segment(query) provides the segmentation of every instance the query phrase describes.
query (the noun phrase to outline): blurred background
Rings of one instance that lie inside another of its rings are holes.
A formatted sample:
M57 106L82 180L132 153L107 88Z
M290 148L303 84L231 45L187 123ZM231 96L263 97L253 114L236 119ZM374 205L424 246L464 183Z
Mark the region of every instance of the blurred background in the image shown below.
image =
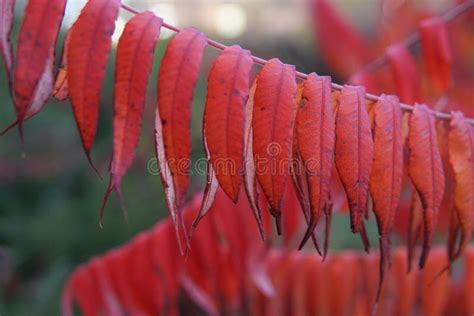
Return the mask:
M59 298L65 277L78 264L128 240L138 232L148 228L167 215L160 179L156 172L156 163L154 159L153 124L156 101L156 80L159 63L171 32L163 29L157 49L155 66L150 81L140 143L133 165L124 179L122 187L127 207L130 213L128 221L124 220L116 199L112 197L106 209L104 227L100 229L98 223L99 208L107 186L107 171L111 152L114 51L110 58L107 76L102 91L99 127L91 157L105 179L100 181L88 164L83 152L69 101L62 102L50 101L38 115L25 124L25 144L21 145L16 128L0 138L0 315L59 315ZM208 0L146 1L122 1L139 10L151 10L168 22L179 27L196 26L213 38L225 44L237 43L263 58L279 57L283 62L295 64L299 71L333 75L334 82L343 82L348 79L347 74L331 72L319 55L319 44L315 36L314 17L307 0L276 0L230 1ZM334 7L369 41L381 40L380 18L405 4L404 0L381 1L377 0L333 0ZM202 67L193 105L193 160L203 156L201 133L201 122L206 90L206 74L216 54L215 49L209 47ZM347 214L336 214L333 225L331 249L360 248L359 238L350 233ZM0 129L14 119L14 108L8 92L4 68L0 66ZM72 25L86 1L69 0L58 49L60 54L64 32ZM409 1L415 12L422 7L425 12L441 12L451 5L452 1L430 0ZM15 43L26 0L19 0L15 9L15 25L12 36ZM132 15L122 10L119 17L113 39L116 44L126 22ZM205 178L194 174L190 195L203 189ZM401 38L416 27L408 24L396 37ZM369 229L371 239L376 241L376 228L372 219Z

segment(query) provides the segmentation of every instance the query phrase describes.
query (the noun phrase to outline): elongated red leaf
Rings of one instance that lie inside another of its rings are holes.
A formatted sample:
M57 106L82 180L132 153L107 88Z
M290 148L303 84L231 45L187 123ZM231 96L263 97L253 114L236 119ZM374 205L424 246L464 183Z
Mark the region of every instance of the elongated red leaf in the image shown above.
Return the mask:
M449 159L455 178L454 201L455 210L457 215L457 222L460 228L461 236L460 242L458 248L450 254L450 260L454 261L462 254L468 245L471 239L474 222L474 130L466 121L462 112L451 112L452 117L450 123L450 130L448 138L449 154Z
M292 154L293 125L296 111L295 98L297 87L295 80L295 67L291 65L286 65L277 59L271 59L260 71L254 98L254 105L252 122L253 138L253 147L257 178L269 204L271 213L275 218L280 232L281 202L289 172L289 164Z
M377 220L380 243L380 280L377 301L379 300L384 275L390 256L391 234L395 217L399 202L402 185L403 173L403 151L402 128L402 115L398 98L393 96L388 96L382 95L375 106L374 147L374 157L371 177L370 180L370 190L373 201L373 210Z
M49 1L39 0L30 0L27 5L23 22L21 26L18 40L14 73L14 98L17 115L17 120L20 131L20 135L22 138L22 126L25 119L39 112L49 97L53 87L53 66L54 66L56 43L66 4L66 0L53 0Z
M10 90L11 88L11 76L13 61L13 51L11 43L11 32L13 25L15 0L0 0L0 52L5 68Z
M389 61L392 74L396 89L401 101L411 104L420 101L421 87L421 79L414 56L409 51L404 44L399 43L391 45L387 48L386 53Z
M367 252L369 246L366 236L365 227L363 220L367 207L369 183L372 167L374 146L369 118L366 107L365 96L365 90L363 87L351 86L345 86L342 91L338 99L338 107L336 117L336 130L335 157L336 167L346 192L349 203L351 222L351 228L353 233L360 233L364 242L364 246Z
M437 137L435 125L435 117L426 106L417 104L415 107L410 119L410 129L408 141L408 147L410 151L408 169L410 177L420 197L423 208L423 248L419 263L420 269L425 265L428 255L430 249L440 205L443 197L445 181L441 158L437 141Z
M208 92L204 115L205 133L210 155L210 160L220 185L224 192L236 203L238 197L242 178L244 151L244 135L245 113L244 107L247 101L249 92L249 76L253 63L249 50L242 50L238 45L226 47L215 61L210 71L208 82Z
M302 171L306 173L308 190L310 199L311 213L307 231L302 242L302 246L310 236L319 221L320 217L330 200L330 194L331 174L333 166L333 159L335 140L335 126L333 114L331 90L331 77L318 77L315 73L311 73L305 81L301 100L298 106L298 110L296 120L296 129L298 149L301 156L304 167Z
M204 34L193 28L186 28L177 34L169 43L164 56L161 62L158 81L158 106L163 132L163 139L165 155L172 177L176 198L177 207L182 203L189 184L189 175L191 148L191 141L190 124L192 100L200 66L207 40Z
M451 66L452 60L451 51L447 29L446 23L442 17L437 16L423 20L420 24L420 33L423 59L426 72L431 81L435 91L441 94L446 93L451 84Z
M120 0L89 0L86 4L70 31L70 42L67 48L68 71L67 82L74 114L86 156L91 165L95 169L90 158L90 153L96 133L99 109L100 94L105 74L108 59L111 47L111 37L114 31L120 5Z
M307 178L302 159L298 149L298 130L296 120L298 116L299 106L301 100L304 86L304 82L297 85L296 101L297 107L297 112L295 120L294 129L292 149L292 160L290 165L290 169L294 193L295 193L307 224L309 224L311 216L311 211L309 199L309 191L307 185ZM312 236L313 243L319 254L321 254L315 232ZM283 216L283 227L285 231L285 216ZM291 209L292 214L295 209ZM302 243L300 249L304 246ZM288 185L286 190L289 191Z
M254 102L254 96L257 85L257 78L255 78L250 90L248 100L245 106L245 123L244 146L244 160L245 164L244 185L247 197L258 227L262 240L266 239L262 216L262 211L259 202L259 198L257 188L256 173L253 155L253 145L252 118Z
M114 103L113 138L113 148L110 183L105 196L101 212L102 214L110 192L115 190L125 212L121 189L121 180L132 163L134 154L140 137L141 123L149 76L152 70L155 47L159 36L162 20L151 12L147 11L134 16L126 25L118 43L115 70Z

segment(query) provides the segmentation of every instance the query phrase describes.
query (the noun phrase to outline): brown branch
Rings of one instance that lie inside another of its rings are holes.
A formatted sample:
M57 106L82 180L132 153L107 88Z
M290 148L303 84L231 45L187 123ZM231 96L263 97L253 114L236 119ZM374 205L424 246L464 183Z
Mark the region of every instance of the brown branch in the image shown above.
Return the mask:
M451 120L451 115L443 112L431 111L437 119L444 120ZM208 39L208 43L209 45L221 50L225 49L227 46L211 39ZM261 65L265 65L268 61L257 56L252 55L251 57L256 64ZM127 5L122 3L121 6L123 9L133 14L139 14L139 11ZM404 111L412 112L414 108L412 105L408 105L400 102L400 108ZM174 26L164 22L163 21L162 26L175 32L179 32L181 30ZM379 100L379 96L367 93L366 98L367 100L375 102ZM297 71L296 73L296 77L305 81L308 75L304 73ZM332 83L332 89L336 91L340 91L343 89L343 85L335 83ZM469 118L467 121L469 124L474 125L474 119ZM470 7L474 6L474 0L469 1Z

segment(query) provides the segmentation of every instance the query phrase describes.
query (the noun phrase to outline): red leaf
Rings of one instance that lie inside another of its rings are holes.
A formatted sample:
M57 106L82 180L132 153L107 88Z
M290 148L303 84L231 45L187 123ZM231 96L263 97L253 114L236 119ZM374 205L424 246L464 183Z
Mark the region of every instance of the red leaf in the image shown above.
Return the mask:
M397 43L392 45L387 48L386 52L390 65L391 70L397 93L402 101L411 104L420 101L421 87L421 77L420 77L416 62L413 56L404 44Z
M388 96L382 95L375 106L374 147L374 157L370 182L370 190L374 205L373 208L377 221L380 241L380 274L379 291L377 295L377 301L379 300L384 274L390 257L391 235L396 212L398 207L402 185L403 173L403 150L402 127L402 115L398 98L393 96Z
M86 4L70 31L70 42L67 48L68 73L67 82L74 114L86 156L91 165L95 169L90 158L90 152L96 133L99 109L100 93L104 78L108 59L111 47L111 37L114 31L120 5L120 0L89 0Z
M296 101L297 107L297 113L295 119L292 149L292 160L290 166L290 171L293 184L286 187L287 192L291 192L292 198L296 197L301 210L303 213L306 223L309 224L311 216L308 187L307 186L307 178L302 159L298 149L298 130L296 122L298 115L299 108L298 106L301 101L304 85L302 82L297 85ZM293 219L298 215L292 206L288 211L289 215L287 219L285 219L285 212L283 215L283 226L285 240L288 244L289 241L286 234L288 230L285 226L295 221L295 220L288 221L288 219ZM319 254L321 254L315 232L311 236L314 245ZM284 201L289 199L285 198L290 193L285 193ZM286 205L284 205L282 210L286 210ZM304 246L302 243L300 249Z
M312 14L316 29L315 33L317 36L316 40L322 55L329 67L335 71L339 76L346 77L358 70L370 59L371 48L361 35L357 32L353 26L343 19L333 6L332 1L324 0L312 0ZM341 42L342 40L344 49L341 49Z
M424 225L423 236L423 250L419 263L420 269L424 266L428 256L440 207L444 192L445 181L441 158L437 141L437 137L435 123L435 117L426 106L416 104L410 119L410 129L408 141L408 147L410 151L408 169L410 177L420 197L423 207L423 221Z
M281 201L289 172L289 163L292 156L291 150L292 148L293 126L296 111L295 98L297 88L295 80L295 67L291 65L286 65L277 59L271 59L260 72L257 81L257 87L255 93L252 125L253 135L253 147L257 178L262 188L270 207L270 211L276 219L278 228L280 223L281 211Z
M4 63L8 82L11 91L11 74L13 62L13 51L11 43L11 32L13 24L14 18L14 12L15 0L0 0L0 22L1 20L0 29L0 53Z
M451 51L446 24L442 17L436 16L423 20L420 24L420 34L423 58L425 65L425 69L429 77L436 92L442 94L447 92L451 84L451 66L452 60Z
M448 138L449 154L449 159L455 178L454 201L454 206L457 216L457 220L461 234L460 242L457 250L450 254L450 261L456 260L464 251L468 245L471 239L474 222L474 151L474 129L466 121L462 112L451 112L452 117L450 123L450 130Z
M174 185L176 205L180 208L189 185L189 173L191 149L191 139L190 126L192 99L200 65L207 42L206 35L193 28L186 28L177 34L169 43L160 66L158 82L158 108L161 121L155 122L162 125L164 150L166 159L172 178L168 185Z
M365 96L365 88L354 86L345 86L342 91L338 99L338 107L336 117L336 131L335 154L336 167L346 192L349 203L351 222L351 228L353 233L360 233L363 240L366 251L368 251L369 245L366 236L365 227L363 220L367 207L369 183L372 167L374 146L369 118L366 107Z
M265 231L262 218L262 211L260 207L257 188L255 164L253 158L253 145L252 118L254 103L254 96L257 85L258 76L254 81L250 90L248 100L245 107L245 123L244 146L244 160L245 164L244 185L248 200L256 221L262 240L265 240Z
M249 50L242 50L239 46L235 45L223 50L211 68L208 81L208 92L204 115L205 134L210 154L210 160L222 190L236 203L239 194L242 176L244 145L244 131L245 117L244 106L248 99L249 89L249 76L253 63Z
M30 0L27 5L23 22L20 28L19 37L16 52L16 57L14 73L14 98L17 115L17 120L20 132L20 137L22 137L23 121L39 112L51 94L53 86L53 70L55 59L56 42L64 14L66 4L66 0L53 0L49 1L37 0Z
M139 140L143 109L145 104L146 90L150 73L152 69L156 43L159 37L162 20L149 11L135 16L127 23L118 43L115 71L114 103L113 138L113 152L111 166L111 174L109 186L105 195L101 215L111 191L115 190L124 210L125 208L120 187L122 178L132 163L134 154Z
M333 157L335 141L335 126L332 107L331 86L331 77L319 77L312 72L304 83L304 87L301 100L298 106L298 110L296 120L296 129L298 149L305 169L300 171L306 173L307 183L310 199L311 213L307 231L303 240L300 246L301 247L311 235L320 219L323 210L327 207L330 200L330 196L331 174L333 166Z

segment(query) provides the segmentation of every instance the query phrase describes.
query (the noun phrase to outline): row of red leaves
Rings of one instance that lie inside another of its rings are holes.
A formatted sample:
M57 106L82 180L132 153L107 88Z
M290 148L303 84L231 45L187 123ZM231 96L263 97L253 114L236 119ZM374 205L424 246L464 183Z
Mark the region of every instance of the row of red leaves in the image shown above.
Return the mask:
M446 252L439 248L433 249L432 257L424 270L407 273L407 257L405 248L394 250L392 267L376 310L372 308L377 292L376 286L378 255L359 255L354 252L346 251L328 256L327 262L323 263L313 254L285 249L268 248L258 241L258 229L254 226L249 203L242 198L235 205L220 192L210 214L201 223L203 229L191 241L191 252L188 258L183 258L174 246L173 225L170 219L164 220L151 229L142 233L129 243L90 260L76 269L67 280L63 293L62 304L63 315L72 315L73 305L78 306L83 315L163 315L196 314L200 309L208 315L230 314L263 315L411 315L416 312L426 315L469 315L473 313L474 249L469 248L464 263L463 271L455 271L458 277L450 279L446 274L433 282L433 277L447 262ZM182 213L188 228L200 207L199 196ZM268 215L264 215L264 221L268 227ZM297 201L293 199L293 207L298 208Z
M235 45L224 49L214 63L209 75L208 90L203 126L204 145L209 159L208 181L201 209L193 227L210 209L219 185L232 201L237 201L242 179L257 221L262 227L262 216L257 191L261 188L280 231L281 204L287 181L291 173L309 227L301 245L311 236L317 246L313 232L323 213L330 222L331 210L330 187L333 159L349 200L352 232L361 234L368 250L363 220L367 213L367 201L370 191L379 228L381 251L381 280L389 256L390 236L400 195L403 171L403 143L400 105L397 97L383 96L371 107L372 123L367 108L364 88L347 86L339 93L331 92L331 78L310 74L307 80L297 86L294 66L283 64L277 59L270 60L260 71L250 92L251 54ZM181 210L189 183L191 102L207 40L204 34L193 28L186 28L170 41L161 65L158 81L158 106L156 114L156 145L161 177L180 246L183 239L189 247L188 233L181 217ZM100 92L111 47L111 38L120 6L119 0L89 0L68 33L63 58L63 71L57 78L57 91L70 97L83 144L88 160L96 131ZM118 44L114 93L113 150L110 182L102 209L111 191L115 189L121 201L120 181L132 162L139 136L146 89L162 21L150 11L134 16L127 24ZM21 26L15 62L13 91L20 133L24 121L38 112L49 97L52 89L55 44L64 12L65 0L46 1L30 0ZM445 185L444 174L433 113L422 105L416 105L410 119L408 171L423 205L423 251L420 261L421 268L426 262ZM456 180L455 198L456 212L453 234L460 230L462 239L458 248L452 247L450 257L454 261L465 248L471 236L474 198L473 181L473 130L460 113L453 113L450 132L450 161ZM437 40L438 28L428 28L429 33Z

